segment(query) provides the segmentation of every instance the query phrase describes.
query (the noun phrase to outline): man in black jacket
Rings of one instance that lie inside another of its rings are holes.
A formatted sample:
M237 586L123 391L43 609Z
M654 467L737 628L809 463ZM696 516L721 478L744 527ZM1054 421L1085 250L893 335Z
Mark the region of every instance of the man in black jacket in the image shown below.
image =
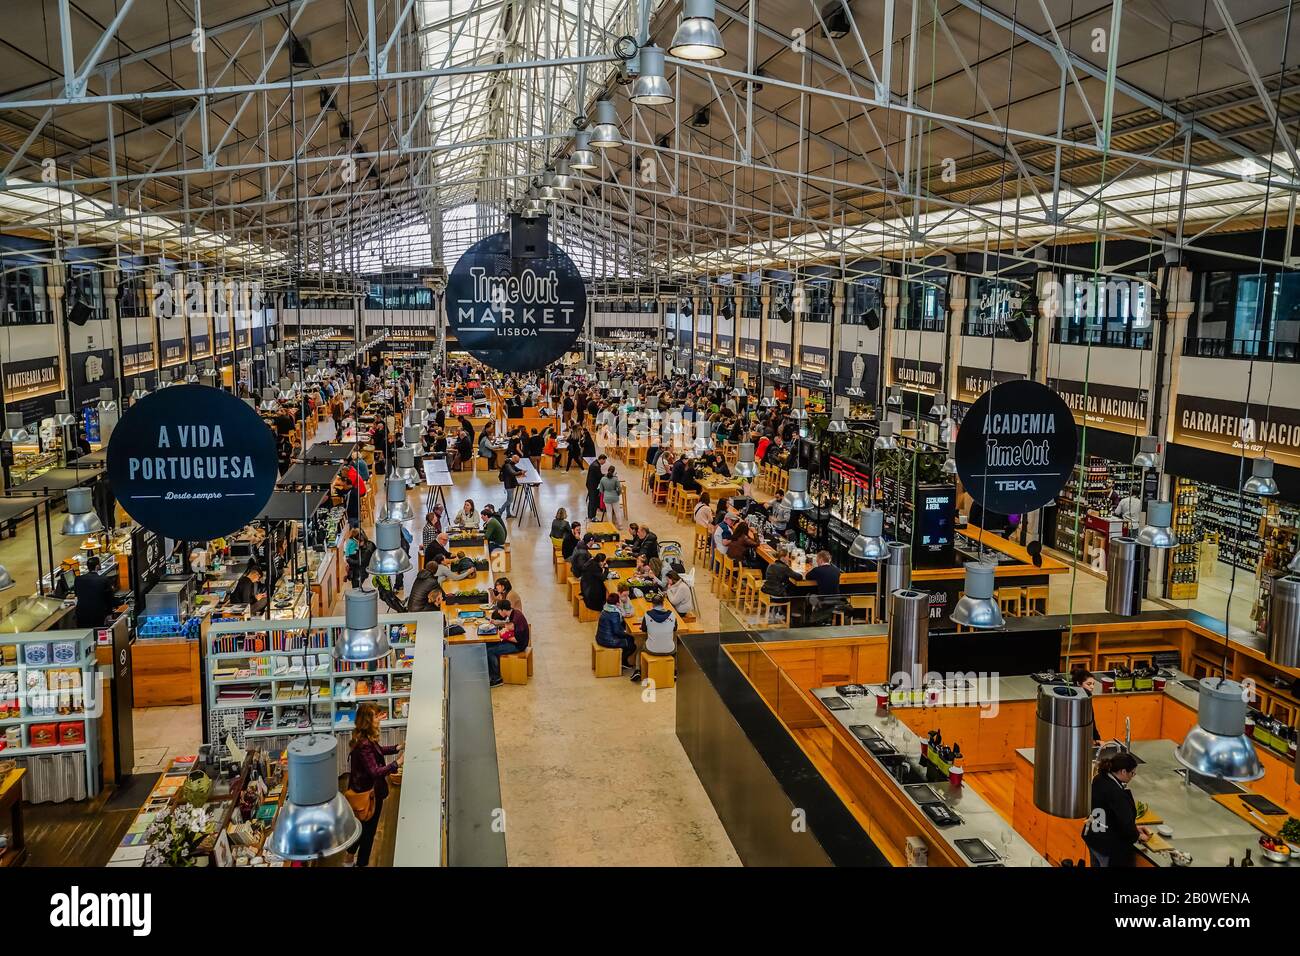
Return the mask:
M593 555L583 571L580 581L580 592L585 606L590 610L598 612L603 609L607 593L606 578L608 571L606 555L602 552L598 552Z
M587 503L587 516L589 522L594 521L599 507L600 496L599 489L599 484L602 477L607 459L606 455L600 454L589 467L586 475Z
M571 559L581 537L581 522L572 522L567 529L561 543L561 551L562 557L566 562Z
M73 586L77 601L75 614L77 626L84 628L98 628L103 626L108 615L116 604L115 587L109 578L98 573L99 561L98 556L91 556L87 562L87 572L76 576Z
M524 473L520 467L520 457L517 453L512 455L503 465L499 473L499 478L506 492L505 504L500 514L501 520L507 520L511 515L515 497L515 493L519 486L519 477Z
M410 593L406 603L407 611L412 613L436 610L441 606L442 592L437 580L436 568L433 564L429 564L417 574L412 584Z

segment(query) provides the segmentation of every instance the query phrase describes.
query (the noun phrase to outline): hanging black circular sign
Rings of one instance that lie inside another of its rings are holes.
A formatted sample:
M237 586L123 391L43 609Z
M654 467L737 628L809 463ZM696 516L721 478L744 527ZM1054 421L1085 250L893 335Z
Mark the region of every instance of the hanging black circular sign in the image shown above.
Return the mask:
M1000 514L1025 514L1055 499L1071 473L1075 460L1077 445L1075 422L1068 406L1056 392L1041 383L1028 380L1018 380L1001 383L980 395L966 414L960 426L955 451L958 474L967 492L988 511Z
M126 512L143 527L175 540L205 541L237 531L260 513L273 491L279 472L274 434L248 404L225 391L207 386L186 384L155 392L134 404L116 425L107 447L107 476L116 498Z
M587 313L584 280L567 254L546 237L534 256L513 257L509 233L498 233L476 243L464 253L453 268L447 281L446 302L448 321L462 348L490 367L505 372L526 372L540 369L563 356L581 334Z

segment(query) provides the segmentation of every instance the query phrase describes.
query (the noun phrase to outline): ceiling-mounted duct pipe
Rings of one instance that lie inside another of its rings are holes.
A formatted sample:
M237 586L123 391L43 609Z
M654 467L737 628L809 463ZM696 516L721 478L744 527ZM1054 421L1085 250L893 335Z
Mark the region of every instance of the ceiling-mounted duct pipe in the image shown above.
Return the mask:
M1107 545L1108 563L1106 590L1106 610L1113 614L1126 617L1137 615L1141 610L1142 592L1146 577L1146 562L1147 550L1139 546L1137 541L1130 537L1118 537L1110 540Z
M888 621L890 604L889 597L894 591L910 589L912 569L910 545L902 542L888 542L886 546L886 555L878 566L877 597L878 619L882 621Z
M1268 658L1274 664L1290 668L1300 667L1300 575L1287 575L1274 579L1268 614L1268 626L1270 638Z
M926 592L902 588L889 594L890 610L888 622L888 675L891 682L906 678L904 686L911 690L921 688L928 668L928 639L929 597Z
M1067 685L1041 685L1038 695L1034 758L1034 806L1052 816L1073 819L1087 817L1090 809L1090 788L1094 718L1091 696L1085 689Z

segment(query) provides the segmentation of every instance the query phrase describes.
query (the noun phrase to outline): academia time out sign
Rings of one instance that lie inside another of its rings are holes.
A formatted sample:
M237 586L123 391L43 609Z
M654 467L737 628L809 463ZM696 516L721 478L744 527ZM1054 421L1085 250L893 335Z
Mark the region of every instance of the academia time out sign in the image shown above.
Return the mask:
M1032 380L1019 380L1002 383L983 393L974 403L960 425L955 453L958 473L967 492L987 510L999 514L1022 514L1042 507L1057 496L1073 468L1077 442L1075 423L1069 407L1053 390Z
M489 366L508 373L538 370L563 356L580 336L586 316L586 294L583 279L569 256L547 238L544 254L522 258L512 257L509 234L502 232L475 243L459 259L448 278L446 298L447 317L461 346Z
M275 437L250 405L223 390L201 385L179 385L152 394L131 406L113 431L107 450L107 475L116 498L126 512L141 526L175 540L205 541L234 532L259 515L274 489L278 471Z

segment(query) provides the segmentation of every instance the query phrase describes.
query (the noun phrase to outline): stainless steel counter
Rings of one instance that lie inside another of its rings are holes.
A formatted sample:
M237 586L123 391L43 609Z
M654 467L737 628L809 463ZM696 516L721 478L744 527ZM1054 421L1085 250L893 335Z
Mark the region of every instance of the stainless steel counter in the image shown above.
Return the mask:
M961 824L937 829L940 836L955 849L956 841L971 838L981 839L1000 857L1004 852L1002 839L1005 835L1009 840L1003 864L1011 866L1046 865L1046 861L977 793L968 786L954 789L944 780L930 784L948 806L963 819ZM891 714L878 715L874 695L883 688L867 686L868 696L843 698L850 709L829 711L846 729L863 725L871 727L900 751L912 767L919 772L925 770L920 760L920 738ZM821 699L840 696L834 688L820 688L812 692ZM920 806L904 788L902 783L894 780L902 796L916 804L918 813L922 813ZM861 751L868 760L874 760L884 768L883 764L863 747ZM884 774L892 778L887 768ZM1032 684L1031 678L1022 678Z
M1186 782L1174 753L1176 744L1168 740L1133 741L1132 752L1143 761L1129 786L1135 799L1146 803L1161 820L1173 829L1173 835L1166 839L1176 847L1192 856L1191 866L1226 867L1230 857L1239 865L1248 848L1257 866L1284 867L1297 864L1276 864L1266 860L1258 843L1260 832L1247 822L1214 801L1209 794ZM1139 843L1139 851L1158 868L1172 866L1168 853L1149 850ZM1016 751L1033 765L1034 755L1033 747Z

